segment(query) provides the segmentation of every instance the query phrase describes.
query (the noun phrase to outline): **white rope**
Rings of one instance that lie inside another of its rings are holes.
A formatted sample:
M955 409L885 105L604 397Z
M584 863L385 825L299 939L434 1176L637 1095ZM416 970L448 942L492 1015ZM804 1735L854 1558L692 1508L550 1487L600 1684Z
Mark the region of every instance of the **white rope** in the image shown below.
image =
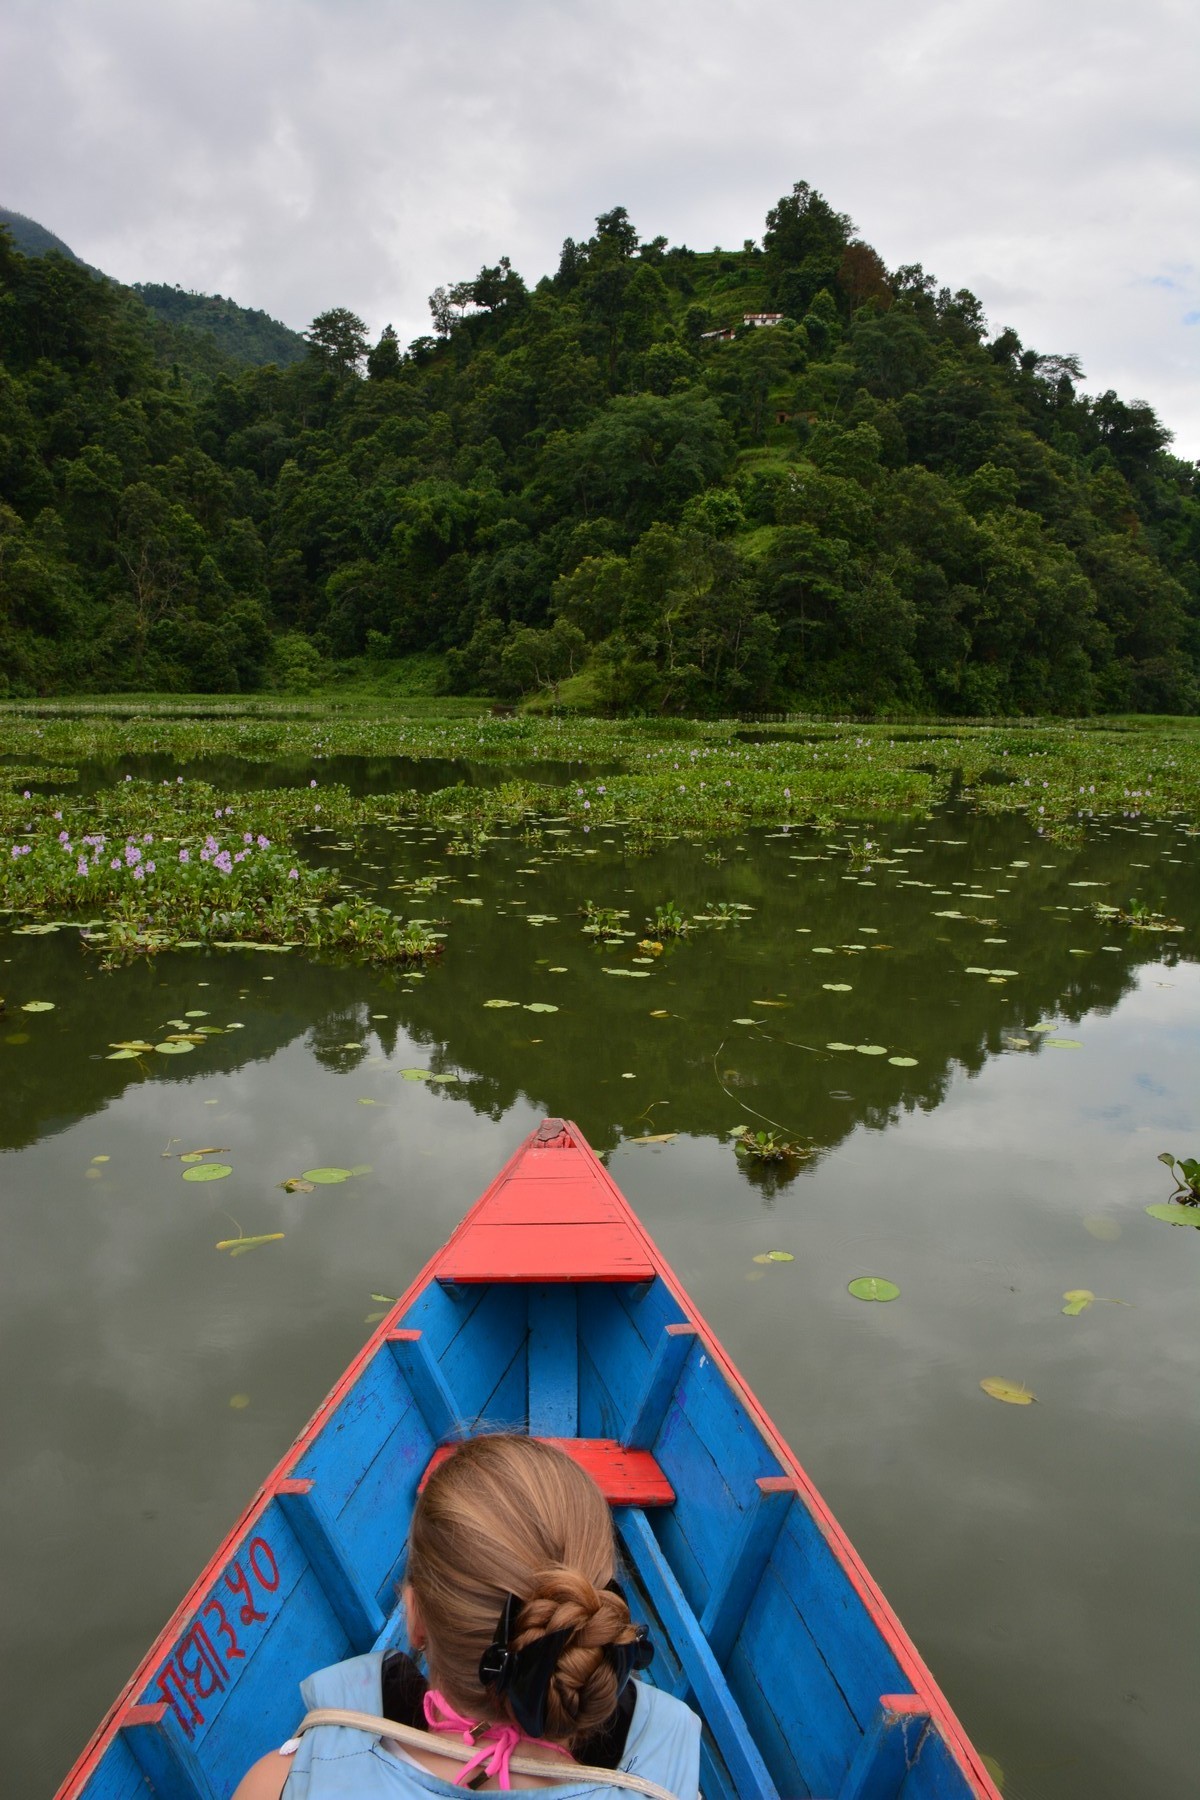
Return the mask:
M378 1738L389 1738L407 1746L465 1763L478 1755L479 1746L470 1746L378 1716L345 1709L313 1709L307 1714L294 1735L297 1739L308 1729L330 1726L358 1729ZM569 1767L533 1758L514 1755L509 1762L509 1768L523 1774L539 1776L558 1783L592 1783L628 1789L654 1800L680 1800L662 1786L626 1772L573 1763Z

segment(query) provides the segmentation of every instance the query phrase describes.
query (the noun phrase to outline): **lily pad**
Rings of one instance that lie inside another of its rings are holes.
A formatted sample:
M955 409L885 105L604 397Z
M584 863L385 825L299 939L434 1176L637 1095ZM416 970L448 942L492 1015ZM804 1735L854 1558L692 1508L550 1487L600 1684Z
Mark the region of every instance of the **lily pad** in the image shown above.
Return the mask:
M277 1185L287 1193L297 1192L314 1192L315 1188L313 1183L298 1177L286 1178Z
M1176 1202L1165 1202L1147 1206L1144 1211L1150 1216L1173 1225L1189 1225L1200 1228L1200 1207L1183 1205Z
M349 1168L335 1167L321 1167L303 1171L305 1181L318 1185L332 1185L342 1183L350 1178L352 1172Z
M442 1072L430 1075L428 1079L429 1084L448 1084L460 1082L461 1078L456 1072Z
M428 1079L428 1071L420 1068L406 1068L399 1072L402 1079L409 1081L424 1081Z
M232 1166L218 1163L201 1163L183 1170L183 1180L191 1182L204 1182L222 1179L232 1174Z
M838 1052L851 1052L857 1048L852 1044L837 1041L827 1043L826 1048L831 1051Z
M655 1009L650 1012L649 1016L653 1018L665 1018L670 1016L668 1009Z
M1066 1316L1077 1316L1095 1301L1096 1295L1090 1290L1080 1289L1064 1291L1062 1298L1068 1303L1061 1309Z
M1062 1048L1071 1050L1083 1048L1082 1042L1078 1040L1048 1036L1044 1040L1046 1047Z
M737 1025L753 1025L759 1022L752 1018L736 1018L731 1022Z
M368 1097L361 1097L357 1099L357 1104L365 1106L377 1106L381 1104L378 1100Z
M793 1253L788 1252L781 1250L773 1250L766 1253L771 1262L789 1263L795 1260Z
M209 1014L204 1010L194 1009L186 1012L184 1016L188 1019L206 1018Z
M848 1292L858 1300L885 1302L891 1301L899 1297L900 1291L899 1287L885 1278L870 1276L854 1279L848 1285Z
M852 991L852 984L844 983L826 983L822 986L828 991L839 992L839 993Z
M913 1057L901 1056L892 1056L887 1059L891 1066L902 1067L911 1067L917 1065L918 1059Z
M130 1049L121 1049L108 1054L105 1060L122 1060L137 1059L139 1053Z
M981 1380L979 1385L987 1395L1008 1404L1026 1406L1035 1403L1036 1397L1022 1385L997 1377L988 1377Z
M887 1052L886 1046L871 1044L860 1044L855 1046L858 1053L870 1056L885 1056Z
M513 1000L501 999L490 999L483 1003L486 1008L494 1009L507 1008L518 1008L522 1003Z
M157 1044L154 1047L157 1052L168 1055L181 1054L191 1052L195 1047L193 1043L189 1041L168 1040Z
M610 975L641 979L649 978L649 972L642 969L628 969L605 967L603 971Z
M230 1408L236 1410L243 1410L250 1406L251 1400L249 1395L242 1393L237 1393L230 1397L229 1404Z
M46 1001L29 1001L22 1005L21 1010L30 1013L36 1013L47 1012L55 1009L55 1003Z
M550 1003L538 1002L526 1003L524 1009L535 1013L555 1013L559 1010L557 1006Z

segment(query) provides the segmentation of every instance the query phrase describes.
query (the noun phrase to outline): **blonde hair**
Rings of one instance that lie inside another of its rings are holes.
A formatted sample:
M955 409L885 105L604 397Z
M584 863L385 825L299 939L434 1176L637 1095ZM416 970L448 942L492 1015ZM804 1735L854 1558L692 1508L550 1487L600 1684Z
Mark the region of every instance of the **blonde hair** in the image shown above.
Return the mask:
M406 1577L416 1595L427 1633L426 1653L432 1682L460 1712L474 1719L512 1719L505 1702L479 1681L479 1661L494 1639L501 1613L510 1592L521 1601L509 1647L519 1651L549 1631L573 1631L560 1653L547 1692L545 1736L565 1744L594 1732L612 1716L618 1698L617 1675L605 1647L632 1642L636 1635L625 1600L605 1587L615 1573L615 1542L608 1506L595 1482L565 1454L533 1438L493 1434L465 1442L430 1477L413 1513Z

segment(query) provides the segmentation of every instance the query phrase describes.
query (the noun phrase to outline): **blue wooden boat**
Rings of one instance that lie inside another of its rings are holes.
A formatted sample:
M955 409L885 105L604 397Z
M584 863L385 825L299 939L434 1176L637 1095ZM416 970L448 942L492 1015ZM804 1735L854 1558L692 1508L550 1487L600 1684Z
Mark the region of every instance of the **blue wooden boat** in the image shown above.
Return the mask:
M575 1125L551 1118L533 1133L384 1320L256 1496L152 1647L59 1791L59 1800L225 1800L251 1762L290 1735L301 1714L297 1683L311 1671L367 1649L407 1648L397 1596L409 1515L424 1473L454 1439L481 1429L517 1429L554 1440L592 1471L612 1505L635 1616L648 1618L659 1650L648 1677L690 1700L704 1719L701 1771L704 1800L776 1800L799 1795L841 1800L956 1800L997 1794L974 1748L857 1554Z

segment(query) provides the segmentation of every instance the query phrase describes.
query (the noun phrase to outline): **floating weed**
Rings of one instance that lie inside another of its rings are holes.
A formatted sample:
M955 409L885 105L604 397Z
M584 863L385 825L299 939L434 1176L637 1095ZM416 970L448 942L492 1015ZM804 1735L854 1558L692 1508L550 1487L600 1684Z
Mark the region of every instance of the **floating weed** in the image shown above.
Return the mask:
M219 1251L228 1251L232 1257L237 1257L266 1244L282 1240L285 1235L282 1231L252 1236L244 1236L218 1241L215 1247Z
M315 1183L300 1177L289 1177L277 1184L282 1190L289 1193L298 1192L315 1192Z
M789 1263L795 1260L794 1254L779 1250L773 1250L754 1255L753 1260L756 1264L765 1265L776 1263Z
M982 1390L991 1397L1007 1404L1025 1406L1035 1403L1036 1397L1024 1386L1004 1378L996 1377L982 1378L979 1384Z
M208 1182L223 1179L231 1175L233 1170L231 1165L201 1162L183 1171L183 1180L190 1182Z
M521 1003L517 1001L504 999L491 999L482 1003L486 1008L493 1009L515 1008L520 1007Z
M668 1132L652 1135L648 1134L640 1137L625 1139L626 1143L647 1146L662 1145L674 1141L679 1136L679 1132Z
M1081 1049L1083 1046L1081 1041L1077 1040L1052 1036L1046 1036L1043 1040L1046 1047L1073 1050Z
M21 1006L20 1010L29 1013L42 1013L55 1009L55 1003L47 1001L30 1000Z
M831 992L843 993L852 991L852 984L844 983L823 983L823 988Z
M1077 1316L1095 1302L1096 1296L1093 1291L1085 1289L1065 1290L1062 1297L1067 1304L1062 1307L1061 1311L1068 1316Z
M864 1301L887 1302L892 1301L899 1297L900 1291L899 1286L884 1278L873 1276L867 1276L854 1279L848 1285L848 1292L857 1299Z
M1122 1229L1119 1223L1114 1220L1100 1217L1090 1217L1083 1220L1084 1227L1092 1237L1100 1241L1110 1242L1115 1241L1121 1236Z
M305 1170L303 1174L304 1180L315 1185L334 1185L342 1183L351 1178L352 1170L347 1168L328 1166Z
M243 1410L247 1408L251 1405L251 1399L249 1395L244 1393L236 1393L231 1396L228 1404L231 1409L236 1410Z

